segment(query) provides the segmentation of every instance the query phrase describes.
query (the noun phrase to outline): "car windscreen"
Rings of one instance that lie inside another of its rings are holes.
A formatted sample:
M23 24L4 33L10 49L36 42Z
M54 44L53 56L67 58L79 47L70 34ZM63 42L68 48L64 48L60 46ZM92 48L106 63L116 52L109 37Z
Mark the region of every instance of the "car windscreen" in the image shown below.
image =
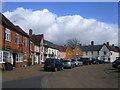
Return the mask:
M44 62L47 63L54 63L54 59L48 59Z
M68 62L68 60L64 60L61 62Z

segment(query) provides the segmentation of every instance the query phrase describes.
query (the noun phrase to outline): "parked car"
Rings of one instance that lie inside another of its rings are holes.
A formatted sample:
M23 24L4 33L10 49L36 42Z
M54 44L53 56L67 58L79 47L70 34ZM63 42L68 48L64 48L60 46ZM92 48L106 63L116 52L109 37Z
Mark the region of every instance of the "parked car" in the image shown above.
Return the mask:
M62 61L58 59L50 58L46 59L46 60L44 64L44 69L45 71L50 70L52 70L56 72L56 71L63 70L63 68Z
M74 62L70 59L65 59L67 60L63 60L62 62L64 69L66 67L70 68L74 68L75 66Z
M82 66L83 65L83 61L81 59L77 59L76 62L77 64L78 62L78 66Z
M120 59L118 59L113 62L112 63L112 67L120 70Z
M103 64L104 62L104 60L98 60L99 62L99 64Z
M88 65L90 63L88 58L83 58L79 59L83 62L83 65Z
M99 60L97 59L92 59L92 64L99 64Z

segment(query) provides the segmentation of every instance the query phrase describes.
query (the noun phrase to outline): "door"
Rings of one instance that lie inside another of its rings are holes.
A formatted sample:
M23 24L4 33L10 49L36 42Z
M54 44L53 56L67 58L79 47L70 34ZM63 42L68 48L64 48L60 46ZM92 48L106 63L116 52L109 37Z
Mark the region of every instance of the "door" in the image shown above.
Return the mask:
M16 53L12 53L13 57L13 67L15 67L16 57Z

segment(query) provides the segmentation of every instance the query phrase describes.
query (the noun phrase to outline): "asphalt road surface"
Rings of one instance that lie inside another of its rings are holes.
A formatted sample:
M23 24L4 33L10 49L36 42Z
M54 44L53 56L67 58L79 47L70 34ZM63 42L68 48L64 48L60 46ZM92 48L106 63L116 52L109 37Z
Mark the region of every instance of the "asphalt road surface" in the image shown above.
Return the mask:
M30 75L33 77L28 77L16 79L15 80L3 81L3 85L2 83L3 88L118 88L119 84L118 86L119 81L118 83L119 76L119 72L115 70L111 67L111 64L100 64L96 65L88 65L84 66L76 67L72 69L64 69L63 71L53 72L44 72L42 67L39 72L38 70L34 73L42 73L37 75L38 76ZM32 74L34 74L33 72ZM29 76L29 73L28 74Z

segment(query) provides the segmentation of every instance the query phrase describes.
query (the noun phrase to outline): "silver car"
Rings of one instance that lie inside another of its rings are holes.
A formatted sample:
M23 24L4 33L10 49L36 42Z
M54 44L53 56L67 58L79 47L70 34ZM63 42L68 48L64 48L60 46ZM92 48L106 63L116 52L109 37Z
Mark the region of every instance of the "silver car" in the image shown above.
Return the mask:
M74 61L75 66L82 66L83 64L83 62L76 59L72 59L73 63Z
M70 59L66 59L68 60L63 60L62 62L64 69L66 67L71 68L75 67L75 66L74 62Z

